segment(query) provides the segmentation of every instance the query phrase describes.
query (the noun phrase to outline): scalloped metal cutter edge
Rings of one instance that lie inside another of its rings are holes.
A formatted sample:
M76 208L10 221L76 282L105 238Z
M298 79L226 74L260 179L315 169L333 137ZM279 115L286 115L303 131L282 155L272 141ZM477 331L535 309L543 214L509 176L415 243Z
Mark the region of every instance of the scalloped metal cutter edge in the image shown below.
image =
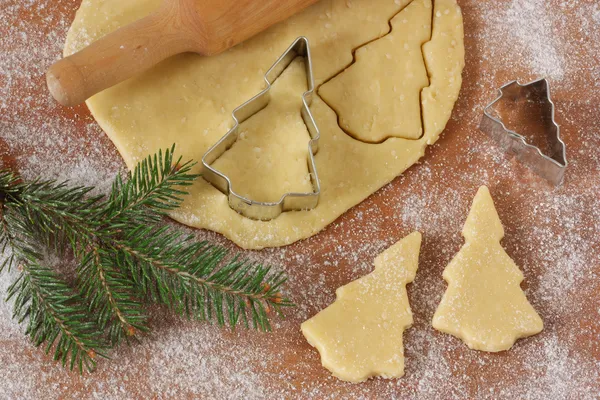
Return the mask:
M248 218L259 220L270 220L275 218L285 211L313 209L318 205L321 190L314 157L318 150L318 142L321 135L310 109L315 87L309 42L306 37L298 37L271 67L266 73L264 77L267 87L258 94L235 109L232 113L235 124L224 136L205 153L202 159L202 177L228 196L229 207ZM236 142L239 136L239 125L246 120L266 107L270 101L270 90L272 85L294 59L299 56L304 56L308 89L302 96L302 103L301 114L309 132L311 139L308 145L308 165L313 188L313 192L303 193L292 192L283 194L278 202L262 202L253 200L236 193L228 176L220 172L211 166L214 162Z
M507 83L500 88L498 97L485 107L480 125L480 129L486 133L498 143L505 151L515 154L517 158L535 172L555 185L559 185L562 181L568 164L566 156L566 146L560 137L560 128L555 119L555 106L550 97L549 83L546 78L542 78L522 85L516 80ZM551 123L550 131L547 132L548 136L554 139L552 145L552 154L546 155L537 147L527 143L524 136L507 128L502 121L492 115L491 110L498 101L505 96L523 97L525 89L533 87L540 96L551 107L543 107L548 112L546 116Z

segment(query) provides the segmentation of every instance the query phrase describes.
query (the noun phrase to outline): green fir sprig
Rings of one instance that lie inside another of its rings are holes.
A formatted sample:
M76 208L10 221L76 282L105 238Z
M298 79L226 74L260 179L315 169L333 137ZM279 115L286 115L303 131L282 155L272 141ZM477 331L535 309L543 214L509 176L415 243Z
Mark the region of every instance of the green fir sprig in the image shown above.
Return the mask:
M27 183L10 170L0 170L0 247L5 258L0 267L0 271L17 267L19 275L8 290L8 298L14 302L14 317L26 325L26 333L37 347L45 343L46 352L54 351L54 358L70 368L93 370L98 357L106 357L107 350L148 330L147 304L153 303L161 304L188 318L210 321L233 328L240 323L265 331L270 330L269 318L272 311L281 314L281 308L293 304L279 292L286 279L285 274L272 272L270 268L238 257L230 257L226 249L195 239L161 223L166 212L180 207L186 188L198 177L190 172L194 163L173 159L174 147L144 159L125 179L118 174L108 196L90 196L91 187L70 187L65 183L38 180ZM74 281L70 281L47 265L46 255L53 253L65 257L69 252L77 262Z

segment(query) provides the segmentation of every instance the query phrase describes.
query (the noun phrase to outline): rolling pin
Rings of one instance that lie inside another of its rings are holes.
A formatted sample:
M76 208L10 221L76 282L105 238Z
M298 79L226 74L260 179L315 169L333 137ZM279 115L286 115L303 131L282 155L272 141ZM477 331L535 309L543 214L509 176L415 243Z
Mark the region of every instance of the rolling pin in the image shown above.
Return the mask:
M318 0L163 0L162 4L156 12L129 25L123 27L109 34L80 51L53 64L46 74L47 85L53 97L60 103L66 106L78 105L95 94L100 92L152 67L161 61L176 54L187 52L195 52L205 56L217 54L249 38L312 4Z

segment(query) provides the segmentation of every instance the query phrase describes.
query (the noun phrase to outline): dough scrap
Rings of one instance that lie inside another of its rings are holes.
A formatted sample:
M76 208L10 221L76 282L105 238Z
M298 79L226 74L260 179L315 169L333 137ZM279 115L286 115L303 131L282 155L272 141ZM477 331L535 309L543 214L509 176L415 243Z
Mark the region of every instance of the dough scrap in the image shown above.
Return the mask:
M429 86L422 89L421 100L425 142L430 145L436 142L439 137L451 115L452 110L457 98L453 93L458 93L462 84L462 73L465 59L463 33L462 16L459 6L453 0L436 0L433 15L432 39L423 45L423 54L429 77Z
M470 348L490 352L496 352L510 349L517 339L533 335L543 331L543 322L531 305L519 285L524 278L519 268L506 253L500 244L500 240L504 237L504 231L488 188L484 186L478 190L463 229L465 244L443 272L443 278L448 283L448 287L433 317L433 327L462 339Z
M378 143L390 137L417 139L423 134L421 115L420 93L429 83L421 46L431 38L432 0L414 0L391 20L392 31L387 35L356 50L354 64L328 82L322 85L318 92L322 99L337 112L341 127L352 136L364 142Z
M86 102L100 125L111 139L130 168L148 154L176 143L178 152L186 159L200 160L206 150L228 131L232 124L231 111L263 89L263 74L296 37L304 35L310 39L316 85L320 84L337 74L352 62L352 50L388 33L390 19L411 1L382 0L322 0L304 11L238 46L216 57L204 57L194 54L182 54L166 60L150 70L97 95ZM435 0L432 39L422 47L432 86L423 90L424 135L418 140L392 138L376 145L364 143L349 136L339 128L336 113L316 95L311 108L321 131L320 147L316 159L322 190L319 206L309 211L287 212L270 221L256 221L245 218L228 207L226 196L201 178L191 188L182 207L171 214L173 218L188 225L220 232L243 248L255 249L286 245L314 235L346 211L398 176L422 157L427 145L435 142L445 126L458 95L464 58L462 14L455 0ZM149 14L159 6L161 0L83 0L67 38L64 55L70 54L119 27ZM272 189L256 194L267 198L277 191L285 193L285 179L302 180L299 169L288 177L283 174L270 182ZM268 140L271 146L286 147L287 136L281 135L263 138L264 130L256 129L253 139L264 149ZM269 122L280 131L298 131L297 119L278 114ZM248 191L254 191L256 174L250 175L240 168L231 168L230 178L235 181L247 181ZM254 158L254 153L240 152L235 157ZM295 93L302 92L300 86L288 88ZM427 90L435 92L437 96L424 96ZM244 165L252 164L248 160L238 161ZM305 152L306 142L300 148Z
M414 280L418 266L421 237L420 232L414 232L398 242L381 254L375 259L375 271L336 290L336 301L302 324L301 329L308 342L319 351L323 366L339 379L351 382L360 382L372 377L397 378L404 375L403 331L412 325L413 319L406 290L406 284Z

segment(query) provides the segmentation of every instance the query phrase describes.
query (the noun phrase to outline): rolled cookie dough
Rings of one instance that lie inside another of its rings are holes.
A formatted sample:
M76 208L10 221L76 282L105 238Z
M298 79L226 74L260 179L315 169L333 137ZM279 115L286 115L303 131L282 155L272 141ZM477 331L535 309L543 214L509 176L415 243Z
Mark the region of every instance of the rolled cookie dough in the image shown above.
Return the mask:
M234 48L215 57L204 57L194 54L184 54L168 59L147 72L92 97L87 103L97 121L114 143L130 169L147 154L169 147L175 142L184 159L200 160L207 149L226 133L232 124L231 111L262 89L264 72L297 36L304 35L310 39L317 86L336 75L353 62L352 50L387 34L390 20L411 1L383 0L322 0L301 13ZM228 207L226 196L200 178L190 189L190 194L181 208L170 215L177 220L191 226L219 231L242 247L254 249L286 245L315 234L342 214L413 165L424 153L426 146L436 141L449 118L460 88L464 57L462 14L455 0L438 0L434 2L432 39L422 46L430 84L421 93L424 133L419 140L392 138L376 145L355 140L339 128L336 113L316 95L311 108L321 130L320 150L315 158L323 190L318 207L311 211L287 212L268 222L247 219ZM121 26L147 15L158 7L160 0L83 0L67 38L64 54L68 55ZM245 168L263 164L249 160L270 146L278 146L282 158L292 157L298 143L287 136L302 131L295 118L271 112L277 135L267 133L268 129L248 129L261 137L251 139L260 144L251 152L237 151L237 162ZM302 168L290 166L290 174L264 173L264 167L256 173L240 168L230 168L230 176L233 182L246 181L245 189L250 195L271 196L275 189L284 194L287 180L293 185L301 184L306 177ZM303 88L291 86L279 92L297 97ZM275 188L261 194L261 181ZM389 39L390 49L401 44Z
M301 329L308 342L319 351L323 366L340 379L352 382L360 382L374 376L380 376L386 378L397 378L404 375L403 331L413 324L413 320L405 285L413 281L417 272L421 240L421 234L415 231L385 251L375 259L375 270L368 275L337 289L335 302L301 325Z

